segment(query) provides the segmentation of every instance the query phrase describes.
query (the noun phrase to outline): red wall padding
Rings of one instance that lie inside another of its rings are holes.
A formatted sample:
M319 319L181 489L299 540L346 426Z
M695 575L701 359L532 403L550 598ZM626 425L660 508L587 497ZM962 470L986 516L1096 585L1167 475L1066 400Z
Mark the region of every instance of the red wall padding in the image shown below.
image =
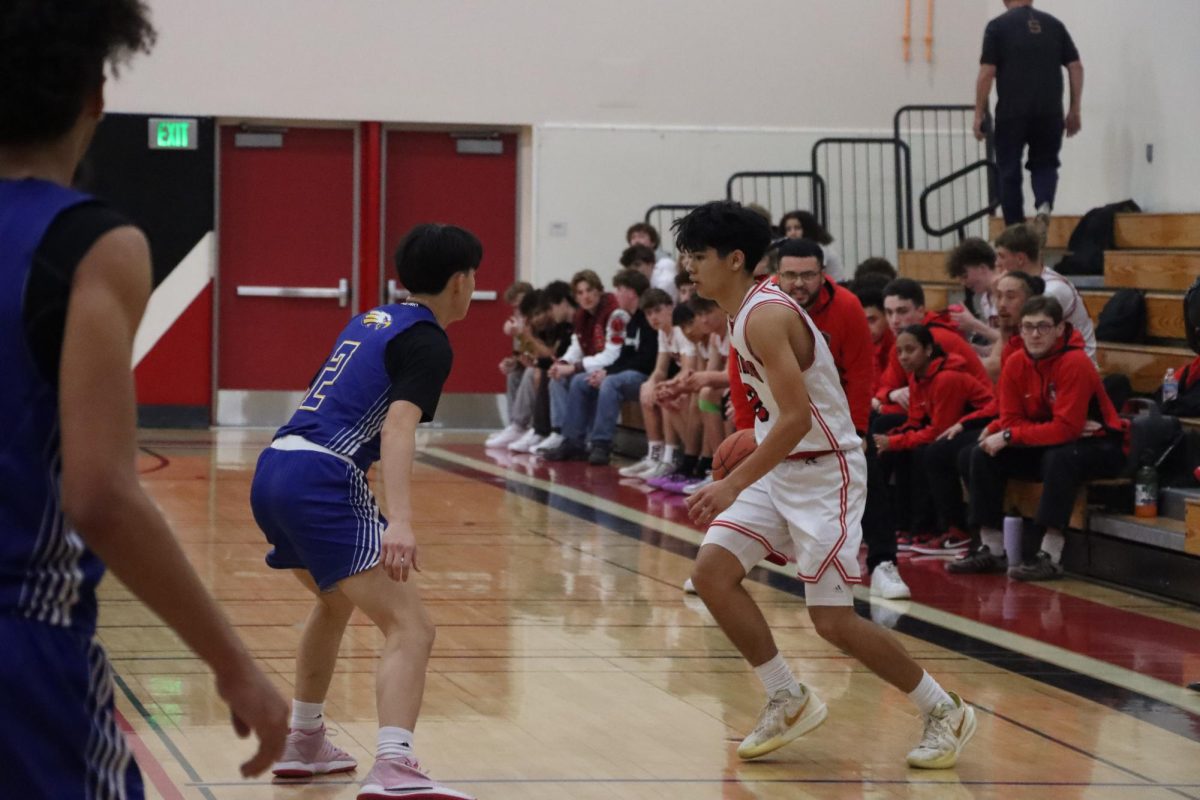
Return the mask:
M144 358L135 371L138 403L142 405L168 405L209 406L211 401L213 313L212 287L210 283Z

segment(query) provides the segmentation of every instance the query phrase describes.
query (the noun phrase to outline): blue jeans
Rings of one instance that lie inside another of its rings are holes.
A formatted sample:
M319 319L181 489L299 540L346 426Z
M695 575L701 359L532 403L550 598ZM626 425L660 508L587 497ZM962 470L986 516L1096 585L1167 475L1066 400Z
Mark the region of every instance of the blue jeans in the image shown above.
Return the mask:
M635 370L628 370L606 377L597 390L588 384L586 375L576 375L571 378L566 418L563 427L563 437L581 443L585 437L592 443L611 443L620 414L621 407L624 402L637 399L641 385L648 379L646 375Z
M562 378L549 380L550 402L550 418L552 430L561 431L564 426L564 419L567 415L570 386L575 379L585 377L581 374Z
M1054 203L1058 181L1059 158L1064 132L1064 119L1059 115L1033 117L1020 117L997 120L994 138L995 156L999 174L998 192L1006 225L1010 225L1025 221L1021 157L1027 145L1028 149L1027 168L1031 175L1031 182L1036 206Z

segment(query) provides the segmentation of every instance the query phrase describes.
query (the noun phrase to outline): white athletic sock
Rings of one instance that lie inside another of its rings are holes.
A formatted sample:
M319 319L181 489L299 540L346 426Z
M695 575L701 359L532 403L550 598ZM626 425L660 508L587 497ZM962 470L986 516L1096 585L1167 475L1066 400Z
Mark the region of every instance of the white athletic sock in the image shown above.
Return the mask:
M294 730L314 730L320 728L323 724L323 709L324 703L307 703L293 699L290 724L290 728Z
M781 689L786 689L796 696L800 696L802 691L800 686L781 654L777 653L775 657L765 663L753 668L756 674L762 683L768 696L772 696Z
M664 463L673 464L675 459L676 447L672 445L665 445L662 451L660 461Z
M647 458L652 461L660 461L664 447L664 443L661 441L653 441L648 443L648 451Z
M949 695L928 673L924 672L922 679L916 688L908 694L909 699L916 705L922 715L928 716L937 705L943 702L954 704Z
M987 546L992 555L999 556L1005 554L1004 541L1004 537L1002 531L993 528L985 527L981 527L980 532L981 541L983 545Z
M1065 544L1065 537L1061 531L1048 531L1044 534L1041 546L1041 550L1045 552L1051 556L1053 563L1060 565Z
M1023 563L1023 545L1025 521L1021 516L1004 516L1003 531L1004 549L1009 565L1017 565Z
M401 756L411 757L413 753L413 733L409 730L397 727L386 727L379 727L377 743L377 759L391 758Z

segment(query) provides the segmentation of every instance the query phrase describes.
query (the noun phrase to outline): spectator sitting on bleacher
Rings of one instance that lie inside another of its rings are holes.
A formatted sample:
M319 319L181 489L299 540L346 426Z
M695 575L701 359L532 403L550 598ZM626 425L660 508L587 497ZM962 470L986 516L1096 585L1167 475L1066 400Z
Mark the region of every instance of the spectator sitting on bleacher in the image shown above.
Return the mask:
M627 229L626 236L627 247L642 245L649 247L654 251L655 257L653 276L651 276L651 285L665 290L678 302L673 286L674 277L679 270L675 261L661 246L659 233L655 227L645 222L639 222L632 225Z
M918 324L928 327L935 340L944 352L961 356L971 374L985 382L990 381L976 352L961 336L957 327L946 312L934 313L926 310L924 291L918 282L907 278L898 278L887 285L883 291L885 313L892 332L896 334L908 326ZM884 415L904 414L908 406L908 379L897 357L893 346L888 365L872 403L873 409ZM882 432L901 420L895 420L883 428L872 432Z
M695 285L690 275L685 269L681 269L674 277L674 282L676 289L675 299L677 304L687 304L695 295ZM681 262L686 262L686 256L681 256Z
M1096 364L1096 339L1093 324L1087 309L1074 285L1063 276L1043 264L1041 250L1041 237L1030 224L1021 223L1007 227L996 239L997 266L1002 272L1019 271L1042 278L1045 283L1044 294L1057 300L1063 311L1064 319L1081 335L1088 358Z
M962 418L987 406L993 398L991 383L970 373L963 358L955 354L948 355L936 343L929 329L921 324L905 327L898 335L895 347L898 359L908 376L910 402L906 421L886 432L874 434L874 443L888 471L894 476L893 513L901 531L911 532L913 551L927 553L938 553L967 547L969 538L962 529L949 526L934 518L930 478L924 466L928 450L938 437Z
M536 305L528 317L529 323L521 334L523 346L533 357L533 366L529 371L533 374L534 390L530 428L525 435L508 445L508 450L517 453L531 453L552 435L553 429L560 427L563 409L552 407L547 373L552 364L566 352L571 340L575 310L569 285L564 281L552 281L544 289L534 293Z
M947 254L946 271L951 279L958 282L970 295L970 304L961 310L951 312L951 317L964 335L973 340L980 355L985 356L993 349L993 345L1000 340L994 294L995 281L999 274L996 268L996 253L984 239L968 238L956 246Z
M662 303L655 289L649 289L643 297L643 305L648 321L657 332L657 355L654 369L639 391L639 399L647 442L647 453L639 462L619 469L621 477L642 479L659 478L673 473L676 447L678 443L673 426L668 426L656 395L658 386L681 372L692 373L696 368L696 347L684 333L681 326L695 318L694 314L686 304Z
M674 262L670 264L671 271L659 270L656 265L658 260L654 251L646 245L637 244L626 248L622 253L620 259L621 266L627 269L633 269L640 272L648 278L651 287L659 289L671 296L673 303L677 293L675 278L676 273Z
M727 363L730 345L725 330L710 334L707 346L697 347L698 369L681 382L683 390L693 394L696 399L696 409L701 430L701 443L700 456L694 474L694 480L684 482L679 486L663 486L669 490L675 490L687 495L693 494L712 482L711 471L713 453L726 436L726 423L724 415L724 396L731 385ZM721 324L726 315L722 312L712 316L710 324Z
M847 398L853 422L860 436L867 432L871 407L871 388L874 376L872 364L873 350L871 334L862 305L851 291L836 284L825 271L823 247L808 239L793 238L782 241L777 249L780 262L779 286L804 308L818 329L825 334Z
M619 341L620 345L617 358L607 365L599 365L571 378L566 412L562 428L563 443L559 447L543 452L547 461L587 460L593 466L607 465L611 459L612 442L623 402L636 399L641 385L653 370L657 354L657 337L640 305L641 297L649 287L648 279L637 270L625 269L614 277L615 296L619 311L627 322L615 316L608 326L612 334L608 342Z
M899 276L894 265L884 257L869 257L859 264L855 271L853 278L855 285L864 285L864 281L881 281L880 288Z
M1062 307L1054 297L1047 295L1029 300L1022 310L1020 328L1024 347L1005 362L998 390L1000 418L987 426L986 435L970 455L969 523L980 530L980 538L992 553L1003 552L1003 536L1000 530L1007 479L1041 480L1042 490L1035 521L1044 531L1040 552L1031 563L1009 566L1009 576L1021 580L1048 580L1062 576L1063 530L1068 526L1078 488L1087 480L1118 476L1126 462L1124 447L1128 423L1118 416L1086 351L1082 337L1064 318Z
M711 452L705 464L701 462L703 455L703 426L696 393L688 388L691 372L681 372L673 378L660 384L655 393L664 414L664 424L674 426L680 443L673 472L665 476L646 479L647 484L655 488L682 493L688 485L704 478L711 465ZM687 306L693 315L692 320L681 323L681 328L697 349L697 369L708 371L719 368L728 349L728 343L721 338L727 335L727 316L714 301L697 296L689 301Z
M895 339L895 335L888 324L883 304L883 289L886 283L869 279L856 279L853 285L853 291L862 307L871 337L872 345L872 379L871 398L875 396L882 386L882 379L888 365Z
M993 398L985 407L967 415L941 434L926 450L924 468L927 472L939 530L955 533L968 530L966 508L963 501L962 486L969 483L970 452L982 437L984 427L999 415L999 405L994 393ZM1021 272L1003 273L997 280L995 289L998 329L1001 333L1000 340L994 348L994 372L990 365L993 361L992 354L984 360L985 366L998 379L1003 364L1015 353L1023 350L1024 344L1019 332L1021 310L1030 299L1041 294L1044 285L1041 279ZM988 548L982 545L977 535L971 538L970 550L963 558L947 563L946 570L953 573L1005 572L1007 565Z
M1019 336L1020 312L1030 298L1044 294L1045 284L1041 278L1021 271L1001 273L995 282L993 292L995 299L997 340L987 355L983 357L983 364L993 382L998 381L1003 364L1012 353L1023 346Z
M780 227L784 236L789 239L801 239L813 242L822 247L825 273L835 282L841 281L845 276L841 256L833 246L834 238L810 211L796 210L784 214L780 221Z
M512 312L503 325L504 335L512 339L512 350L499 363L499 371L506 376L506 407L509 423L504 429L489 436L485 441L485 447L494 448L504 447L524 435L527 429L513 421L512 407L526 369L520 358L519 345L519 336L526 326L526 320L522 316L519 309L525 296L533 290L531 284L521 281L509 286L504 292L503 299Z
M577 381L586 384L588 373L609 367L620 355L631 314L620 308L614 295L606 292L599 276L593 270L581 270L572 277L571 284L577 307L573 323L573 331L570 345L563 355L549 370L552 407L556 405L562 410L561 427L565 427L571 385ZM534 452L543 453L560 447L565 439L557 428Z

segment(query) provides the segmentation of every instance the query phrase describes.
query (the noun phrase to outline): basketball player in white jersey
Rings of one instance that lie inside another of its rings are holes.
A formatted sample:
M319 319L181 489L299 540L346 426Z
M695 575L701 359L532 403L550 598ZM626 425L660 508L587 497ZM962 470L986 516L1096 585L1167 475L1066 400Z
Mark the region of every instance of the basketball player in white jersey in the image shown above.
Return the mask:
M827 707L811 690L797 682L777 648L763 614L742 584L747 572L765 557L779 564L794 558L816 632L909 696L925 719L922 741L906 756L910 766L932 769L952 768L976 727L974 710L957 696L942 689L889 632L854 613L851 585L862 582L858 560L866 479L865 459L828 346L804 311L771 281L758 283L751 273L769 245L771 233L763 218L734 202L720 201L702 205L675 223L677 247L691 256L689 271L700 295L714 300L731 316L731 342L755 417L757 448L726 477L697 492L688 502L693 520L708 527L691 579L710 612L762 681L768 699L757 725L737 749L739 757L750 760L772 752L823 723Z

